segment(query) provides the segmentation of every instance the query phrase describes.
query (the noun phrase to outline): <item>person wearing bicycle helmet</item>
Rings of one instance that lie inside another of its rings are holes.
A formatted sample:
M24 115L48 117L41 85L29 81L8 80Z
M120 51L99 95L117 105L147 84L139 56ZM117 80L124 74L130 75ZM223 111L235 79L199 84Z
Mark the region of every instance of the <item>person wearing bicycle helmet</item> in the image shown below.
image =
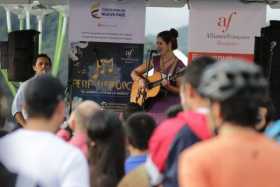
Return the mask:
M278 144L256 131L255 127L259 120L258 114L259 110L260 102L268 96L268 84L263 76L259 67L253 64L249 64L242 62L233 61L231 62L220 62L213 65L204 72L199 87L199 93L204 97L208 99L209 104L211 129L216 132L217 136L209 140L197 144L182 153L179 160L179 187L221 187L273 187L280 186L280 181L278 178L280 171L280 148Z

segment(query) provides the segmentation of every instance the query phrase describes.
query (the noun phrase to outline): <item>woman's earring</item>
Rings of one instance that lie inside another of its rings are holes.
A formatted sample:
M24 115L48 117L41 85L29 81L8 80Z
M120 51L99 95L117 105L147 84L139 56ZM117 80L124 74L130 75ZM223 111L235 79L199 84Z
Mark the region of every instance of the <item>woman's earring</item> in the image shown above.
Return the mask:
M169 51L172 52L172 47L169 47Z

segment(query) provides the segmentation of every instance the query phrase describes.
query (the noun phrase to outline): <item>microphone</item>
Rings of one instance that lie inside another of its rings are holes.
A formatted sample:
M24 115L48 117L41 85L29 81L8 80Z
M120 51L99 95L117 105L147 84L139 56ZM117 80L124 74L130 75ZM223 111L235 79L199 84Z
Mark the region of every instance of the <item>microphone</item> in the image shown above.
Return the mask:
M153 53L158 53L158 50L151 49L150 52Z

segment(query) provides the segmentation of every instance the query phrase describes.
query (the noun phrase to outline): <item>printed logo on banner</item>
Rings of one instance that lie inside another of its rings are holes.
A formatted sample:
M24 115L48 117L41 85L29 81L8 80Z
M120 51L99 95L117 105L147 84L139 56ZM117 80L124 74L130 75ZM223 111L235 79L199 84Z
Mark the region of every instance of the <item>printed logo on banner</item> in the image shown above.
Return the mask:
M93 3L90 10L91 12L91 16L96 19L100 19L102 17L99 16L100 4L101 4L100 1L96 1L98 2Z
M124 60L124 61L126 64L138 62L137 51L137 49L133 47L127 47L129 48L124 48L122 54L122 58L120 59Z
M230 32L233 25L233 22L238 19L235 19L237 15L237 11L231 11L228 15L222 16L218 16L216 19L216 25L218 28L218 29L220 32L211 31L206 33L207 39L211 40L215 40L217 45L220 46L236 46L240 45L240 41L249 40L250 40L250 35L248 34L241 34L234 32Z
M130 58L135 57L135 51L134 53L135 49L133 48L126 48L125 51L125 56L126 58Z
M90 9L91 15L94 19L107 18L125 18L127 13L127 10L124 8L117 8L101 7L101 3L100 0L97 1L92 4Z
M217 26L221 28L223 33L227 32L229 29L231 25L232 20L234 15L237 15L237 12L235 11L231 13L227 16L225 16L219 17L217 22Z

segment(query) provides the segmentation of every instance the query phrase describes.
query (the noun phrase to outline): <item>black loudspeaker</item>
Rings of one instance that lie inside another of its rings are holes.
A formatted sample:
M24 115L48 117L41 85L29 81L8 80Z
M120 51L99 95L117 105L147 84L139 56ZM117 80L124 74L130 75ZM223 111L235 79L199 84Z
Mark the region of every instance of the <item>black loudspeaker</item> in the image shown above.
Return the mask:
M261 37L257 38L256 37L255 46L255 62L262 67L264 74L269 82L270 86L270 95L276 111L276 116L280 118L280 81L279 77L280 73L280 34L279 36L280 30L280 21L271 21L269 26L261 29Z
M9 64L8 69L8 79L11 81L15 81L20 82L24 81L28 79L34 75L34 72L32 67L32 63L38 52L39 32L34 30L23 30L19 31L16 31L9 33L8 38L8 60Z
M0 69L7 69L8 67L8 42L0 42Z

